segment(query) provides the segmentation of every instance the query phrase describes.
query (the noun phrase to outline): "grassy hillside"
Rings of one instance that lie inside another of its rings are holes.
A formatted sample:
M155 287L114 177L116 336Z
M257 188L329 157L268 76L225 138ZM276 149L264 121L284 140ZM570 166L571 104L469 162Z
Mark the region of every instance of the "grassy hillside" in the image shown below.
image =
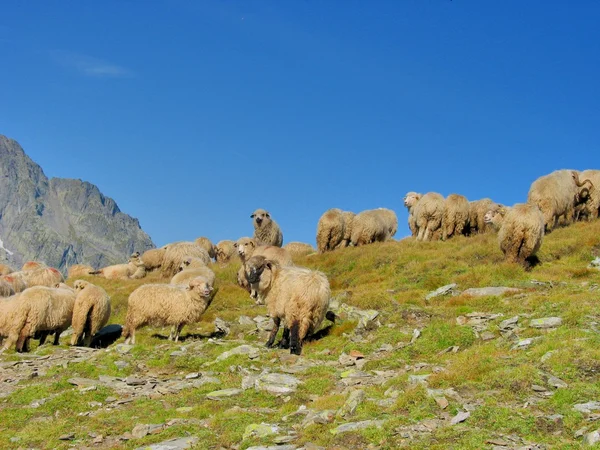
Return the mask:
M327 448L493 448L512 448L536 444L550 448L584 448L582 435L600 428L598 411L578 412L573 406L600 399L600 271L586 267L600 249L600 221L558 229L545 238L539 257L542 263L528 273L518 266L504 263L494 235L457 238L447 242L418 243L410 239L304 257L298 263L327 273L336 301L356 308L380 311L376 321L360 328L354 315L339 312L341 319L318 339L305 345L301 359L284 350L263 348L267 333L237 322L240 316L266 315L265 307L259 307L235 284L238 262L222 268L216 266L218 294L201 323L183 329L184 342L167 342L168 329L145 328L138 333L138 343L132 350L112 345L107 350L85 351L46 345L23 357L10 352L0 357L0 381L5 387L0 400L0 448L138 447L189 434L198 437L196 448L247 448L254 445L274 445L288 435L292 445L314 444ZM279 396L251 388L219 401L206 398L211 391L238 387L264 370L292 375L301 381L295 392ZM113 305L112 323L123 323L128 294L143 282L165 282L153 275L143 280L117 282L92 278L111 294ZM130 395L101 381L88 388L68 382L74 376L98 381L100 376L151 380L155 387ZM520 292L498 296L472 297L464 294L425 298L430 291L454 282L459 292L471 287L502 286L518 288ZM363 389L364 397L351 415L335 416L355 389ZM338 425L375 419L383 422L357 431L334 433ZM263 437L252 436L250 425L263 423L280 426L276 433ZM530 327L530 319L561 317L561 325L547 329ZM139 424L161 424L160 428L138 439L129 434ZM220 354L246 343L258 350L217 360ZM163 383L186 382L187 375L203 382L170 392ZM213 323L217 316L230 324L230 334L216 337ZM517 316L516 328L499 330L500 322ZM460 412L471 413L464 422L453 425L449 422Z

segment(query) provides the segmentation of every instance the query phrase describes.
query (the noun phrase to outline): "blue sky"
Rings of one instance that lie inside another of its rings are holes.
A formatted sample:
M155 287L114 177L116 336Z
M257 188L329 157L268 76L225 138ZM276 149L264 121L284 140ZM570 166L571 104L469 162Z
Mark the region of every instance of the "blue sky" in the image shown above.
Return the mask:
M80 178L94 183L124 211L138 219L157 245L204 235L215 241L253 234L250 215L255 208L267 208L282 227L285 241L299 240L314 243L317 219L330 206L357 211L381 206L396 210L400 224L397 237L408 235L407 214L401 200L407 191L460 193L472 200L486 196L506 204L525 201L530 183L539 176L561 168L600 168L600 2L440 0L348 1L151 1L48 1L4 2L0 9L0 133L16 139L49 176Z

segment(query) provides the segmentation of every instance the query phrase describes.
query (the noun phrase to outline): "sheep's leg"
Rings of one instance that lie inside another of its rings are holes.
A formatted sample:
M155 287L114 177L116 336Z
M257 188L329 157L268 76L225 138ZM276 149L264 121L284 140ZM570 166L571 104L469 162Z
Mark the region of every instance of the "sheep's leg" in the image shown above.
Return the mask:
M168 337L169 342L170 341L174 340L176 332L176 327L174 326L173 325L170 329L170 333Z
M91 347L92 340L93 336L92 336L91 332L87 332L83 340L83 343L85 347Z
M274 342L280 326L281 318L275 316L274 321L274 326L270 333L268 341L267 341L265 347L269 348L273 347Z
M45 345L44 344L49 333L46 331L41 331L40 333L39 346Z
M181 332L184 326L183 322L182 324L177 325L175 336L175 342L178 342L180 335Z
M290 329L286 326L284 326L284 328L282 338L278 345L279 348L284 349L288 349L290 346Z
M135 331L136 331L134 327L131 332L130 339L131 345L135 345Z
M56 330L53 345L55 345L56 346L60 344L59 339L62 332L62 330Z
M290 326L290 353L293 354L300 355L302 350L299 332L300 330L300 324L297 320Z
M23 351L26 352L30 352L30 336L26 337L23 346Z

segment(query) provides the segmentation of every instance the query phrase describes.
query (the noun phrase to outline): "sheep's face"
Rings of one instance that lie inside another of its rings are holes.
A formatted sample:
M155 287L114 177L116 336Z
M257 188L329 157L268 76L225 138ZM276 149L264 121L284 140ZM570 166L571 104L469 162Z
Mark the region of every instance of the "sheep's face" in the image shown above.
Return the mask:
M251 297L256 300L259 298L259 295L269 289L272 279L272 263L262 256L257 256L249 259L249 260L246 264L246 269L245 274L251 290Z
M215 258L217 261L218 262L223 262L227 261L228 257L223 247L216 247L216 254Z
M197 292L200 296L204 298L208 298L213 290L213 288L204 277L197 277L193 279L189 282L188 289L194 292Z
M254 220L254 224L255 228L260 228L260 227L268 224L271 220L269 212L263 209L257 209L250 217Z
M137 252L135 252L131 254L131 258L135 258L140 257L140 253L136 251Z
M145 264L142 259L138 256L136 257L134 257L130 258L130 262L134 264L137 267L141 267L145 265Z
M237 241L234 245L237 250L239 256L243 260L250 258L252 255L256 246L255 240L248 238L242 238Z
M500 205L496 205L493 209L488 210L484 216L484 221L486 224L498 226L501 223L506 213L506 209Z
M421 197L421 195L415 192L408 192L404 198L404 203L405 207L410 208L416 204L417 202Z
M76 291L80 291L84 289L88 284L88 282L83 280L76 280L74 284L74 288Z

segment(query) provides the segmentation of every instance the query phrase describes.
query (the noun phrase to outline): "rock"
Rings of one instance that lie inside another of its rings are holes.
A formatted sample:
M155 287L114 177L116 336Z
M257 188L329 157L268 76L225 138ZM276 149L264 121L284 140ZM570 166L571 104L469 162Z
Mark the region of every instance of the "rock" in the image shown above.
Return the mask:
M335 419L336 412L332 410L325 410L321 411L316 411L318 412L309 411L306 417L303 421L301 425L302 428L305 428L311 425L316 424L325 424L330 423Z
M340 356L338 360L338 361L341 366L345 366L345 367L354 365L356 361L356 359L351 357L351 356L343 352Z
M563 388L567 388L568 384L562 380L554 376L550 376L547 381L549 385L553 387L558 389Z
M532 391L533 390L536 392L545 392L547 391L545 387L533 384L531 387L532 387Z
M427 379L432 375L430 374L426 374L422 375L409 375L408 379L408 383L414 385L418 384L427 385Z
M538 328L542 329L555 328L562 324L562 319L559 317L550 317L546 318L535 319L531 320L529 326L533 328Z
M198 437L191 436L193 437L188 437L172 439L159 443L138 448L137 450L183 450L188 449L198 443Z
M552 350L547 352L542 356L540 360L542 363L547 362L554 353L556 353L556 350Z
M343 406L338 410L337 415L339 417L345 417L353 415L357 408L363 401L365 397L365 392L362 390L356 390L351 392Z
M79 377L75 377L67 380L69 383L79 387L83 387L94 386L97 384L97 381L95 380L84 378Z
M275 325L273 319L268 317L262 316L257 316L253 319L256 324L257 328L264 331L271 331L274 327Z
M410 342L412 345L421 335L421 331L418 329L414 329L413 332Z
M577 404L573 406L573 409L580 412L585 413L590 413L594 411L600 410L600 402L596 401L592 401L585 403L581 404Z
M356 422L352 422L341 425L329 431L335 435L340 434L346 432L356 431L368 428L373 427L381 428L385 422L384 420L365 420L367 421Z
M496 338L496 335L492 332L488 331L484 331L484 332L480 334L480 339L484 341L487 341L492 340Z
M585 444L589 446L593 446L598 443L600 443L600 429L599 429L592 432L588 433L584 436L584 440Z
M67 433L69 434L64 434L59 437L59 440L65 441L69 440L73 440L75 438L75 434L73 433Z
M243 315L238 318L238 323L243 326L247 326L256 327L256 322L249 317L244 315Z
M272 424L263 423L259 424L251 424L246 427L243 436L244 439L247 439L251 437L256 438L263 438L270 435L275 434L280 432L279 426Z
M295 377L289 375L273 373L267 373L259 375L255 382L255 390L264 391L277 395L286 395L295 392L301 381Z
M131 432L132 437L138 439L140 439L144 437L150 433L150 426L146 424L137 424Z
M241 394L243 391L240 389L231 388L229 389L219 390L211 392L206 395L207 398L213 400L219 400L219 401L229 397L235 396Z
M534 339L532 338L528 338L526 339L522 339L517 342L512 348L511 346L511 350L518 349L523 349L529 347L534 341Z
M130 353L134 346L133 345L121 344L117 344L115 347L115 348L117 352L122 354L126 354Z
M517 323L519 319L519 315L514 317L510 318L500 322L498 326L500 330L511 330L517 327Z
M214 322L215 330L216 332L220 334L227 335L230 333L230 328L228 323L221 319L217 317Z
M470 412L466 411L468 412L460 412L455 416L451 419L450 424L453 425L463 422L469 418L470 416Z
M241 389L246 390L254 387L256 382L259 377L259 375L249 375L242 378Z
M444 397L434 397L435 402L436 402L441 409L445 409L449 404L448 400Z
M425 299L427 300L431 300L431 299L436 297L443 296L456 293L455 289L457 288L457 284L456 283L452 283L441 287L433 291L426 295Z
M188 374L185 376L185 379L196 379L200 377L202 375L197 372L193 372Z
M591 261L590 265L587 267L591 268L595 268L600 269L600 257L596 257L595 259Z
M485 287L481 288L470 288L462 292L462 295L468 295L473 297L492 296L500 296L506 294L512 294L520 292L521 290L516 288L506 287Z
M216 362L221 361L226 359L234 355L247 355L251 359L256 359L259 355L259 351L256 347L249 345L242 345L230 350L224 352L217 357Z
M115 361L114 363L116 367L122 370L123 369L129 366L129 362L128 364L126 361L118 360L120 361Z

